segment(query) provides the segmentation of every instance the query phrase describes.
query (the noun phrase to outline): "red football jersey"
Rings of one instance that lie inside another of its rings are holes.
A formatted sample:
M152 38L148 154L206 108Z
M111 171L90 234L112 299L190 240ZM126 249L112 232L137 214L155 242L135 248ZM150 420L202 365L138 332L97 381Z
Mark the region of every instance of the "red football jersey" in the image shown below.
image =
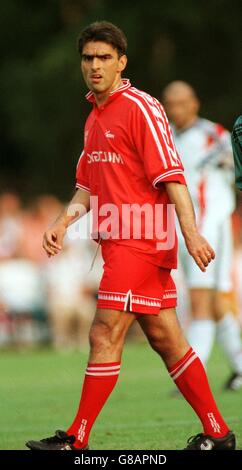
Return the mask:
M110 226L116 222L117 227L112 237L113 242L133 247L138 255L147 257L153 263L166 268L176 268L177 241L175 234L172 241L162 244L162 250L157 244L163 239L170 219L168 207L170 203L163 181L172 181L185 184L182 164L174 144L166 114L158 100L143 92L131 86L129 80L124 79L120 88L111 93L107 102L102 107L97 107L93 93L89 92L86 98L93 104L93 108L86 122L84 140L84 149L77 164L76 187L89 191L94 198L94 227L95 237L106 238L109 231L107 221L109 217ZM157 235L153 215L149 212L150 208L162 207L158 219L164 233ZM133 234L135 221L140 215L140 208L142 207L148 209L141 213L141 235L138 240ZM112 214L118 215L119 223L110 216L110 206ZM132 220L129 220L129 209L132 205ZM167 231L174 230L174 223L172 225Z

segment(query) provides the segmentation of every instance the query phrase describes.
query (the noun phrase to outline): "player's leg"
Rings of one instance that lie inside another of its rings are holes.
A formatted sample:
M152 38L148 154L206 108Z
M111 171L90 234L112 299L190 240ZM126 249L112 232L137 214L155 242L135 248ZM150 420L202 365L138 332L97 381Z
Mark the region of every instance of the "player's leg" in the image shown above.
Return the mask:
M220 346L228 359L232 369L232 373L226 382L223 388L230 390L238 390L242 388L242 355L241 332L240 326L235 314L233 312L231 306L231 293L218 291L215 298L215 304L214 309L217 328L217 339Z
M214 302L214 312L217 329L217 339L223 351L228 359L233 370L231 377L227 381L224 388L235 390L242 387L242 355L241 332L240 326L231 308L231 292L233 288L232 275L233 245L231 225L230 219L228 219L223 222L221 229L221 245L219 255L219 261L217 273L217 290Z
M122 352L125 336L129 328L136 319L136 315L132 313L108 309L97 309L90 331L89 339L90 343L90 353L82 390L81 398L75 419L66 432L61 431L55 436L46 440L40 441L29 441L26 445L33 450L60 450L83 449L87 448L89 434L96 419L115 386L118 379L120 368Z
M172 276L176 286L178 286L177 293L177 315L180 323L184 330L187 330L189 323L191 318L190 313L191 308L190 303L190 294L187 283L186 258L187 251L183 238L183 243L181 243L179 238L178 263L177 269L172 270Z
M132 251L123 246L118 246L111 242L106 241L102 246L102 252L105 263L103 276L100 285L98 296L98 309L93 322L90 333L90 354L80 404L76 417L67 432L76 437L75 446L81 448L86 446L91 428L99 412L116 384L120 367L121 357L125 336L129 328L136 318L136 313L130 313L138 301L145 298L136 299L132 294L137 284L141 287L141 294L146 295L143 291L143 286L149 278L150 284L155 283L153 273L159 269L137 257ZM156 282L160 289L159 278Z
M176 312L174 308L169 308L165 309L162 309L160 315L140 315L136 317L141 327L151 346L161 357L165 363L168 369L176 362L187 353L190 348L190 346L185 337L182 331L176 315Z
M213 314L214 296L216 287L218 267L220 260L220 255L221 227L219 223L215 223L207 218L204 221L202 233L212 246L216 253L216 258L207 268L205 273L200 270L194 262L187 252L186 254L187 260L187 281L190 292L191 308L191 321L187 331L187 337L189 342L199 356L205 366L210 355L215 338L216 330Z
M215 263L217 263L217 259L211 263L207 269L206 273L201 272L189 254L187 250L183 239L181 239L179 246L179 263L178 268L183 269L185 280L187 284L190 308L190 321L188 326L186 329L186 335L189 342L199 356L203 363L205 365L210 355L215 338L216 328L213 318L213 314L212 310L213 306L213 299L214 289L213 291L215 272ZM214 249L216 246L214 238L211 242L211 233L210 236L210 242Z
M104 261L104 271L101 281L98 296L97 310L89 334L90 348L90 354L83 385L81 398L76 416L67 433L63 432L47 441L28 441L27 446L33 449L43 450L47 448L51 450L56 450L58 445L65 450L67 447L86 448L90 431L95 420L116 384L119 374L121 357L124 340L127 331L136 318L136 313L129 313L130 293L135 278L142 271L136 262L136 257L131 260L132 255L126 248L106 240L102 245L102 253Z
M214 342L216 331L216 325L213 316L214 297L215 293L214 289L204 288L191 288L189 291L190 295L191 315L191 320L187 332L187 339L200 358L205 366L211 353Z
M170 375L185 398L192 407L202 422L204 430L204 436L195 438L197 439L187 447L194 449L203 449L207 445L207 450L219 448L233 449L235 445L235 439L221 415L214 400L207 378L206 373L201 361L185 339L177 319L175 309L170 308L166 309L162 309L159 315L143 315L137 318L152 348L158 353L165 363Z
M74 435L76 439L75 447L80 448L86 447L91 429L97 417L116 384L119 374L121 362L121 358L125 336L129 328L136 318L134 314L120 311L99 309L96 313L90 332L90 353L84 381L80 403L76 416L72 424L66 432L70 435Z

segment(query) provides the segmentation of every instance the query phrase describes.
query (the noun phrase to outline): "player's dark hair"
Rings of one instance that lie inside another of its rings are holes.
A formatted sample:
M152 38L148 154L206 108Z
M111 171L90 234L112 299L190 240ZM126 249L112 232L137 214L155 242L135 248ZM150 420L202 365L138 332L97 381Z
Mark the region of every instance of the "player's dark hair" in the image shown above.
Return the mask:
M86 27L80 34L78 41L78 50L81 56L82 55L82 51L85 44L91 41L101 41L111 45L117 50L119 57L126 54L127 46L127 40L122 30L115 25L109 22L105 21L101 21L99 22L95 22Z

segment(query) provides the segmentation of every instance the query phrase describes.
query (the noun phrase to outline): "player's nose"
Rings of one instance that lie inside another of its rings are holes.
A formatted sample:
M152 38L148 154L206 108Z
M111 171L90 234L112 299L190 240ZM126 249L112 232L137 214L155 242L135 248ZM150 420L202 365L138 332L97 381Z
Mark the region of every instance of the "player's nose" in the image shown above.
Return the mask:
M98 57L94 57L92 61L92 70L95 71L99 69L100 67L100 59Z

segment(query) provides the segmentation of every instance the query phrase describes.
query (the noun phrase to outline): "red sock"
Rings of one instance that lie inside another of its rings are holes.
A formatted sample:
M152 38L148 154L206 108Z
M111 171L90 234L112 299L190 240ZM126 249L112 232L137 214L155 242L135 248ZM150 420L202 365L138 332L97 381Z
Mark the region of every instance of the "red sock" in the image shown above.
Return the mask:
M225 436L229 431L229 430L218 409L212 394L204 368L200 360L191 347L182 359L181 359L169 369L170 375L185 398L192 407L200 419L203 425L204 433L214 437L221 438Z
M68 435L74 435L76 438L75 447L82 448L87 445L90 432L95 421L117 382L120 369L120 362L116 362L112 363L99 364L89 363L86 370L86 371L79 408L76 416L72 424L67 431Z

